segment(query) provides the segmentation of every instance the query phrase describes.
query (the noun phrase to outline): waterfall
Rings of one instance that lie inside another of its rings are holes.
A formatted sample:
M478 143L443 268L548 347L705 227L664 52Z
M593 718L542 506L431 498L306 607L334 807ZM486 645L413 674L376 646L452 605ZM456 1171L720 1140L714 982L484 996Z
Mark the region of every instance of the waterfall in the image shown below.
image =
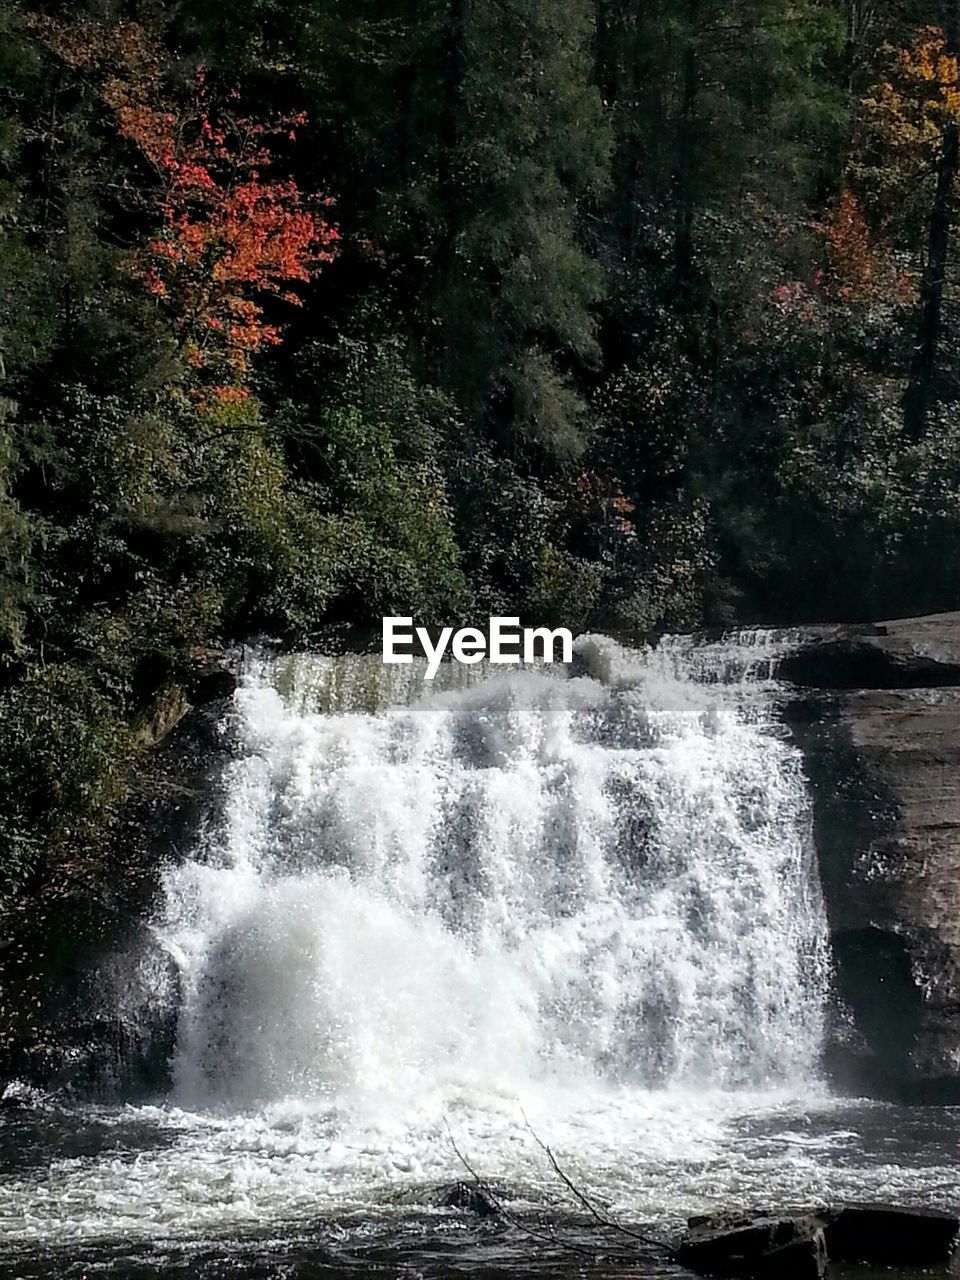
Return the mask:
M799 756L778 718L777 653L790 639L750 631L713 644L679 637L646 652L583 636L570 667L445 666L431 683L422 664L384 668L377 657L252 654L225 724L233 750L219 793L224 801L191 859L169 863L152 943L139 964L119 955L102 987L117 1016L149 1027L158 1006L177 1014L170 1094L136 1106L38 1104L6 1130L15 1162L0 1195L0 1270L4 1237L37 1247L37 1275L49 1273L52 1244L99 1267L82 1241L107 1242L153 1273L162 1254L179 1273L195 1247L211 1259L222 1246L246 1275L247 1244L276 1271L326 1249L426 1276L473 1267L520 1274L541 1249L544 1210L562 1238L580 1239L577 1204L536 1140L542 1139L575 1185L612 1217L670 1237L692 1212L890 1198L927 1207L955 1202L957 1125L947 1108L930 1115L835 1098L817 1077L829 972L826 925L813 856L809 804ZM474 1229L458 1211L437 1209L437 1189L465 1175L459 1152L535 1233ZM48 1170L48 1125L67 1138Z
M176 1099L184 1106L247 1109L282 1103L390 1108L428 1099L535 1096L539 1090L573 1089L582 1102L592 1090L753 1089L808 1081L816 1071L827 977L825 922L812 858L808 806L798 754L778 730L765 689L770 665L741 639L720 647L669 644L650 655L592 636L580 640L574 668L446 667L430 686L419 666L383 668L375 657L263 656L249 663L234 707L240 748L227 780L226 813L195 858L169 870L159 932L181 969L182 1005L174 1070Z

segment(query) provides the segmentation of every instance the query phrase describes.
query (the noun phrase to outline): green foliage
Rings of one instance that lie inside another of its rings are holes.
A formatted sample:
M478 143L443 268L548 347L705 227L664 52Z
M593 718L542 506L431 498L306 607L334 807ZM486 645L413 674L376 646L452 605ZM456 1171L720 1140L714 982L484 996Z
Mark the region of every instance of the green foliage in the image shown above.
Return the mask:
M566 457L583 449L584 405L556 358L591 363L599 358L594 312L603 290L602 273L578 243L577 216L582 202L597 199L608 182L609 135L597 92L589 80L589 7L580 0L556 0L534 7L516 0L502 5L466 4L448 38L459 45L461 64L450 69L449 182L439 193L449 246L434 285L444 341L443 369L451 387L473 415L498 405L514 430L549 452Z
M31 540L29 523L11 492L15 469L15 457L11 435L5 420L13 408L11 404L0 401L0 647L14 653L18 652L23 644L28 594L27 571Z
M876 410L870 417L860 409L855 425L838 407L826 420L801 427L791 423L779 442L768 484L743 500L739 512L727 504L720 532L728 558L726 570L736 577L750 607L782 622L932 612L960 591L960 486L960 458L956 430L946 426L938 441L904 448L895 415ZM927 567L921 576L915 570L922 561Z
M456 408L443 394L416 382L396 344L343 341L330 348L314 345L300 354L294 374L297 399L281 402L274 418L274 429L302 479L297 490L302 533L298 563L304 568L317 560L331 565L326 600L313 606L311 622L306 602L297 629L302 636L315 629L325 613L339 619L375 624L386 614L414 612L432 623L462 616L470 596L453 530L453 516L444 469L444 456L462 430ZM275 585L276 608L287 609L290 595L305 596L294 584L301 568L288 583ZM316 524L317 547L309 549L310 510Z
M67 663L35 668L13 688L0 694L0 768L6 784L3 809L0 813L0 836L8 856L5 860L4 893L12 893L39 868L45 880L56 872L50 861L51 849L37 837L37 814L49 815L45 837L55 843L66 842L75 848L97 837L109 823L124 795L131 754L131 736L114 701L81 666Z
M929 154L888 124L918 116L893 49L916 47L924 6L764 0L502 0L360 0L348 9L319 0L292 9L282 0L165 6L43 6L0 0L0 771L0 870L18 911L44 888L107 878L110 831L143 769L152 718L210 647L258 633L309 644L332 623L375 624L387 613L438 625L520 613L529 623L624 629L640 636L715 623L866 617L956 606L960 597L960 381L951 355L959 294L951 256L927 436L905 442L900 404L915 337L915 303L935 177ZM307 115L274 157L299 192L331 193L341 237L335 261L301 287L300 309L266 297L264 323L283 327L282 343L254 343L244 385L209 388L170 308L129 266L157 234L157 168L148 163L151 116L124 132L116 106L137 102L131 21L150 25L161 96L189 113L201 65L212 110L263 121ZM113 52L110 90L88 51L98 40ZM888 82L900 97L884 112L869 106Z

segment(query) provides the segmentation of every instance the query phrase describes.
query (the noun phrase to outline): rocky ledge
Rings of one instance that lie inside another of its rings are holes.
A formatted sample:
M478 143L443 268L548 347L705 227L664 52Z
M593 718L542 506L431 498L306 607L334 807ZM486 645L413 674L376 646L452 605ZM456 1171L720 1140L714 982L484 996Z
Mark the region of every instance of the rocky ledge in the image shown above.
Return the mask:
M803 752L812 789L814 830L832 937L837 997L826 1062L836 1083L851 1092L877 1094L911 1102L960 1103L960 612L863 626L825 626L804 630L779 665L778 675L791 688L785 715Z
M942 1277L952 1272L960 1220L954 1212L877 1203L851 1203L825 1207L746 1212L726 1210L689 1218L686 1230L676 1244L656 1240L642 1232L604 1221L604 1225L635 1247L638 1241L653 1249L652 1257L674 1261L687 1271L708 1276L741 1277L751 1280L824 1280L834 1263L843 1265L845 1275L854 1276L858 1267L881 1268L909 1268L911 1273ZM478 1217L496 1219L505 1213L491 1188L478 1180L456 1183L437 1189L436 1205Z
M953 1256L960 1220L951 1213L874 1204L802 1211L752 1214L720 1213L691 1219L675 1255L678 1263L700 1274L772 1280L820 1280L829 1273L829 1263L890 1267L924 1268L924 1274L946 1274Z

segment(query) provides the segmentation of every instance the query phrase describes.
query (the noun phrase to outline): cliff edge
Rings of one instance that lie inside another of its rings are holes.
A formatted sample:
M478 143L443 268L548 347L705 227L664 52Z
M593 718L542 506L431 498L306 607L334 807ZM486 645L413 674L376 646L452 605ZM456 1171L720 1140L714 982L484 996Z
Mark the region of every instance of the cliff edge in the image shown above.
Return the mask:
M860 626L807 628L779 666L778 675L794 691L785 713L804 755L813 795L815 834L832 937L837 998L827 1052L827 1069L841 1089L911 1101L960 1103L960 612Z

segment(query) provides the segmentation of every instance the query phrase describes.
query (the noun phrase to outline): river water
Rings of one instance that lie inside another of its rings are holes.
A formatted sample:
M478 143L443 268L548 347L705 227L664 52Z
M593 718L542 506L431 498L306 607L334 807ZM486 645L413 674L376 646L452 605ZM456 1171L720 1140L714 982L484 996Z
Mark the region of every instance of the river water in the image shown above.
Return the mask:
M714 1207L814 1204L869 1197L948 1207L960 1200L960 1110L897 1107L833 1097L818 1075L831 966L801 760L777 721L771 637L745 635L711 647L678 640L649 655L595 636L580 640L575 668L448 667L429 685L420 666L383 668L375 658L249 657L230 723L239 748L225 779L226 807L189 860L170 865L153 933L179 969L179 1025L171 1094L148 1105L68 1105L39 1097L0 1115L0 1276L81 1275L679 1275L653 1250L591 1220L554 1169L543 1145L602 1215L669 1241L689 1214ZM436 1207L437 1187L469 1176L466 1165L495 1189L509 1216L492 1223ZM137 975L154 1006L170 994Z

